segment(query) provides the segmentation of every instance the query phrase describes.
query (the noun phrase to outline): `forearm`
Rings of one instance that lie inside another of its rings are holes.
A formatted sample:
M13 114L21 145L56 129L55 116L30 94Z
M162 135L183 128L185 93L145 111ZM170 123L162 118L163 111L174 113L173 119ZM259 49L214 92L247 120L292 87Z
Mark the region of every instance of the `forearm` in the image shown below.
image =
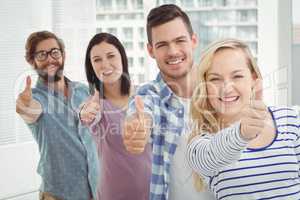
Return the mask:
M207 176L211 176L215 174L219 170L224 167L237 161L240 157L241 153L245 148L247 144L247 141L243 140L240 135L240 128L239 124L235 124L235 125L228 128L222 130L214 135L207 135L201 136L194 138L188 146L187 153L189 163L192 168L201 175Z

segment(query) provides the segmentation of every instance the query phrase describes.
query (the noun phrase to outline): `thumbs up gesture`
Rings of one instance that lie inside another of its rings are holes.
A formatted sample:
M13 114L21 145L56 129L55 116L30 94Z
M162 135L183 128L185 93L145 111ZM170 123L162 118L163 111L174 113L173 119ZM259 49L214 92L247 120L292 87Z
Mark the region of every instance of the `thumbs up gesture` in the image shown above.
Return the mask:
M262 98L262 80L257 80L255 85L253 89L254 98L252 99L251 100L250 105L247 105L243 110L241 116L242 116L241 121L241 135L244 139L249 140L255 139L262 131L264 129L265 125L265 121L268 115L268 111L266 105L263 103Z
M94 91L94 95L89 98L83 105L80 111L80 115L79 115L82 122L86 124L91 124L94 120L98 112L100 112L100 97L99 92L96 88Z
M16 112L20 114L23 114L25 111L30 105L32 101L32 93L31 84L31 80L30 76L27 76L26 81L26 85L24 90L19 95L16 102Z
M32 98L31 80L30 76L27 76L26 81L26 85L24 90L19 95L16 101L16 112L28 123L32 123L36 121L39 117L42 112L42 108L40 103Z
M129 117L129 119L126 119L124 127L123 141L126 148L128 152L135 154L139 154L143 152L147 143L149 135L150 135L150 126L152 123L151 117L147 114L144 111L144 104L140 96L136 96L135 99L136 113Z

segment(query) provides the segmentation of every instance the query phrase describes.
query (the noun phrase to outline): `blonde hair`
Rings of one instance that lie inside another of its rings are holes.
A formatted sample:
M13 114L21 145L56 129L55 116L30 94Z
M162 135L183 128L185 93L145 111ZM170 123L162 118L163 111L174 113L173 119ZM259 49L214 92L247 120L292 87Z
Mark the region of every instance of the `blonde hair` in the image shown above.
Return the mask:
M234 49L243 51L247 60L248 66L252 74L256 75L256 78L261 79L262 77L259 69L254 58L251 53L248 46L243 42L239 40L235 39L224 39L213 43L206 48L202 54L201 60L199 65L197 69L196 87L193 93L190 111L192 119L195 124L192 131L189 141L193 138L206 132L215 133L219 131L220 127L214 110L210 104L208 100L207 90L206 75L207 71L211 68L212 61L215 54L219 51L226 49ZM194 172L193 171L194 181L194 185L197 190L200 191L204 189L205 185L202 177Z

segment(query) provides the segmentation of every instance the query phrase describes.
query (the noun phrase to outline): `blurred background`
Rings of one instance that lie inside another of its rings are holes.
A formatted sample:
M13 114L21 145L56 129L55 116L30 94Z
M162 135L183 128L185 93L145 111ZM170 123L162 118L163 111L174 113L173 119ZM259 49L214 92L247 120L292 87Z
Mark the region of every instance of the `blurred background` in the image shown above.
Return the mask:
M294 0L157 0L35 0L0 0L0 90L1 94L0 105L0 200L37 200L40 179L36 172L37 163L39 158L37 146L30 132L22 120L15 112L15 100L17 95L24 87L25 77L30 74L35 81L37 76L24 59L25 51L25 42L30 33L35 31L46 30L52 31L64 40L66 47L66 54L65 73L71 79L85 83L84 60L87 43L96 32L108 32L117 36L122 42L126 49L129 60L129 70L134 84L140 84L155 78L158 71L154 60L150 58L146 50L147 38L145 25L147 15L150 9L161 4L172 3L179 5L190 17L194 30L200 39L200 44L195 54L195 62L198 63L202 50L212 41L225 37L238 38L247 42L263 73L264 81L264 100L269 105L300 105L300 47L300 0Z

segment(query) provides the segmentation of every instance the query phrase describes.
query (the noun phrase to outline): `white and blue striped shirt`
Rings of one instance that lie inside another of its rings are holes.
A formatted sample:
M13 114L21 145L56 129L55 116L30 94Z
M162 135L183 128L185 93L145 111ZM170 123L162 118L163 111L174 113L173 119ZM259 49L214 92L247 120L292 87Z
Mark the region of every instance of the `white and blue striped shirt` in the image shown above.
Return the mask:
M188 146L187 157L188 155L188 161L192 168L204 178L210 189L215 195L217 199L222 200L245 199L249 200L268 199L287 199L289 200L300 199L300 180L299 176L300 144L300 118L295 110L288 108L270 107L269 110L272 115L276 130L276 135L272 143L262 148L254 149L247 148L247 142L240 137L239 128L239 124L235 124L235 129L229 129L221 134L208 134L201 136L195 137Z

